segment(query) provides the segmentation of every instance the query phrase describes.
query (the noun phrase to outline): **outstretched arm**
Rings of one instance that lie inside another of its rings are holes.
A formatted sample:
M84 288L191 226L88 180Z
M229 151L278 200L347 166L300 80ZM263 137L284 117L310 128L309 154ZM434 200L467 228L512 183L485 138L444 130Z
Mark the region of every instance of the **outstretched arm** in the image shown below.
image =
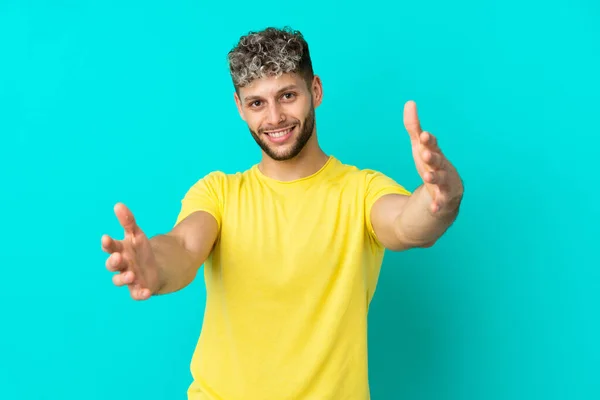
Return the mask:
M122 203L115 205L115 213L126 234L121 241L106 235L102 235L102 249L109 254L106 263L107 270L118 273L113 276L113 283L117 286L127 286L133 299L145 300L154 295L175 292L187 286L195 277L198 269L204 262L210 253L218 235L218 226L213 216L203 211L194 212L174 227L169 233L148 238L138 225L131 211Z
M175 292L189 285L194 279L200 266L205 262L212 250L218 234L218 226L213 216L203 211L198 211L190 215L178 224L167 234L154 236L150 240L150 244L157 261L161 274L161 284L156 294L163 294Z
M413 156L417 170L424 182L409 196L395 194L385 195L375 202L371 211L371 218L374 230L379 239L386 248L396 251L417 247L428 247L433 245L446 231L456 218L463 195L463 183L455 168L443 154L437 143L437 139L430 133L422 130L418 117L415 103L411 101L406 103L404 111L404 122L411 141Z

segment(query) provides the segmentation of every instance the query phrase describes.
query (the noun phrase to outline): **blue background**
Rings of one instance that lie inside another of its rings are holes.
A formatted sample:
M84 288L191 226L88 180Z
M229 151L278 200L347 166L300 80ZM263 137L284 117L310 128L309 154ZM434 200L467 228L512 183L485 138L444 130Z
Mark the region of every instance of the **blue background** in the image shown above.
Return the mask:
M239 171L258 161L260 153L236 111L225 56L241 34L271 25L289 25L303 32L310 44L315 69L324 82L324 102L316 113L322 146L348 164L379 169L413 190L419 183L402 119L402 104L411 98L417 101L424 128L433 132L464 178L466 191L460 219L434 248L387 255L370 316L370 376L373 400L388 399L600 399L600 266L597 255L599 217L598 190L600 7L594 1L473 1L256 3L236 1L0 1L0 164L1 184L0 399L183 399L190 381L189 361L201 327L205 295L201 278L181 292L140 303L131 300L126 290L113 287L99 244L102 233L123 237L112 208L120 200L132 208L142 228L151 235L171 229L183 195L198 178L213 170Z

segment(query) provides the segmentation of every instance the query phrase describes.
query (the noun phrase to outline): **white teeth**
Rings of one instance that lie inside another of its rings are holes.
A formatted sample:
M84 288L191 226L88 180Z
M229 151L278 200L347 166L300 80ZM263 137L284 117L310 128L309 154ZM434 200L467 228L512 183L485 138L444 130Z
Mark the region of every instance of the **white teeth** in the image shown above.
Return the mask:
M289 133L293 128L293 127L283 131L274 132L270 132L267 134L271 137L276 138L282 137Z

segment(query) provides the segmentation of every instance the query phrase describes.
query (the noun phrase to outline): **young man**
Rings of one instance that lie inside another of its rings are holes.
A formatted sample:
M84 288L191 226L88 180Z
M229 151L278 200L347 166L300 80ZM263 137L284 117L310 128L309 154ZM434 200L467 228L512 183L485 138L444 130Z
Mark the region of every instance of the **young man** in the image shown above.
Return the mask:
M234 99L240 114L263 153L261 162L238 174L210 173L193 185L184 198L178 219L171 232L148 239L137 225L131 212L122 204L115 205L115 212L126 233L122 241L103 236L102 247L109 255L106 264L116 286L127 286L134 300L181 290L193 280L203 263L207 295L203 327L191 365L193 380L188 392L189 399L258 400L309 399L369 399L367 363L367 311L375 289L385 249L396 251L432 245L455 220L464 189L459 175L440 150L433 135L421 130L414 102L407 102L404 111L405 125L410 137L415 165L424 183L412 193L378 171L358 169L324 153L318 143L314 109L321 104L322 86L319 77L313 74L308 47L300 32L271 28L244 36L229 54L230 71L235 88Z

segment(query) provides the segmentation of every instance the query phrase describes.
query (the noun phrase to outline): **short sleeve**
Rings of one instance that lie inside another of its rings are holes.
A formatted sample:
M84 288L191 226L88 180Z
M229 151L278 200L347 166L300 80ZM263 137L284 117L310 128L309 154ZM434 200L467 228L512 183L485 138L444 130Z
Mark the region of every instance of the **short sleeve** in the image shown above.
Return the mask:
M199 211L204 211L210 214L216 219L219 230L221 226L223 205L224 181L225 175L221 172L212 172L196 182L187 192L181 202L181 208L175 224L176 225L193 213Z
M371 210L375 202L384 195L393 194L409 195L412 193L406 189L391 178L377 171L367 170L366 173L365 208L365 214L366 226L369 233L375 240L377 240L371 220Z

